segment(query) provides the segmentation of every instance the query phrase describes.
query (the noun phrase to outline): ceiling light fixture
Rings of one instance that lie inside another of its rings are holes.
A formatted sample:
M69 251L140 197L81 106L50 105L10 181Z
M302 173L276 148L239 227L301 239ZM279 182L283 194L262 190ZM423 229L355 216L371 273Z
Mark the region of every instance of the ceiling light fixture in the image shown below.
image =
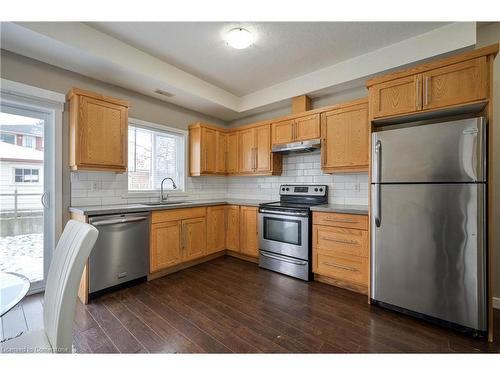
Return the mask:
M248 47L254 42L254 38L252 34L247 30L243 28L234 28L229 31L226 35L226 41L228 45L236 49L243 49Z

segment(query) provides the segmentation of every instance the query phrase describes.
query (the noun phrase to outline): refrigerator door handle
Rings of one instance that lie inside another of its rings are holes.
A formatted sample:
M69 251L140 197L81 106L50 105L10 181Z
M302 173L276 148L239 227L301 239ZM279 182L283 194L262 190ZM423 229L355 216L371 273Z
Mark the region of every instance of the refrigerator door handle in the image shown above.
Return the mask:
M381 186L380 181L381 181L380 177L381 173L381 158L382 148L381 141L377 140L375 145L376 163L376 180L374 181L376 184L375 188L376 190L374 206L375 206L375 223L378 228L381 224Z

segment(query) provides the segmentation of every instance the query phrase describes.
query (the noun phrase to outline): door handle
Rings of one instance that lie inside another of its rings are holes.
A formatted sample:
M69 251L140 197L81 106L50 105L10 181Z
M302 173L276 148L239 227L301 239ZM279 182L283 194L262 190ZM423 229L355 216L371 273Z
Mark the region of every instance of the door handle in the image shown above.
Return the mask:
M43 207L47 209L50 208L50 194L48 192L44 192L41 197L41 203ZM46 198L48 202L47 204L46 202Z
M134 218L129 218L119 219L105 220L94 222L89 222L94 226L100 226L107 225L120 224L134 222L145 220L148 218L146 217L138 217Z
M375 185L376 192L374 205L376 210L375 215L375 223L377 227L381 227L381 182L380 184L381 178L381 162L382 148L381 141L377 140L375 147L376 159L376 174L377 172L376 181L376 187Z

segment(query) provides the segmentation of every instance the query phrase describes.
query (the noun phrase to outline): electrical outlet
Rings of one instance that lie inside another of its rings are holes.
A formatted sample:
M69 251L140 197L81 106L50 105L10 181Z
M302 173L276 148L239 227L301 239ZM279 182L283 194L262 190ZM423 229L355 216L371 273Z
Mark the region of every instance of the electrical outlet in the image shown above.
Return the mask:
M354 186L354 191L359 192L360 192L360 183L356 183Z
M94 191L100 190L100 182L96 181L92 182L91 186L91 190Z

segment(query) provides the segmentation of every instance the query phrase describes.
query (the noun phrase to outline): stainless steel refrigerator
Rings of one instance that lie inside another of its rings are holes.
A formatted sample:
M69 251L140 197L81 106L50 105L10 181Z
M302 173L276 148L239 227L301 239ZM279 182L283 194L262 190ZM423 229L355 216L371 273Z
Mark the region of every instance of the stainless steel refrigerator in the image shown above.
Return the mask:
M486 254L486 123L484 118L471 118L437 123L416 123L395 127L389 127L372 134L372 195L371 228L372 232L371 287L371 298L374 303L434 321L455 328L483 335L487 329Z

